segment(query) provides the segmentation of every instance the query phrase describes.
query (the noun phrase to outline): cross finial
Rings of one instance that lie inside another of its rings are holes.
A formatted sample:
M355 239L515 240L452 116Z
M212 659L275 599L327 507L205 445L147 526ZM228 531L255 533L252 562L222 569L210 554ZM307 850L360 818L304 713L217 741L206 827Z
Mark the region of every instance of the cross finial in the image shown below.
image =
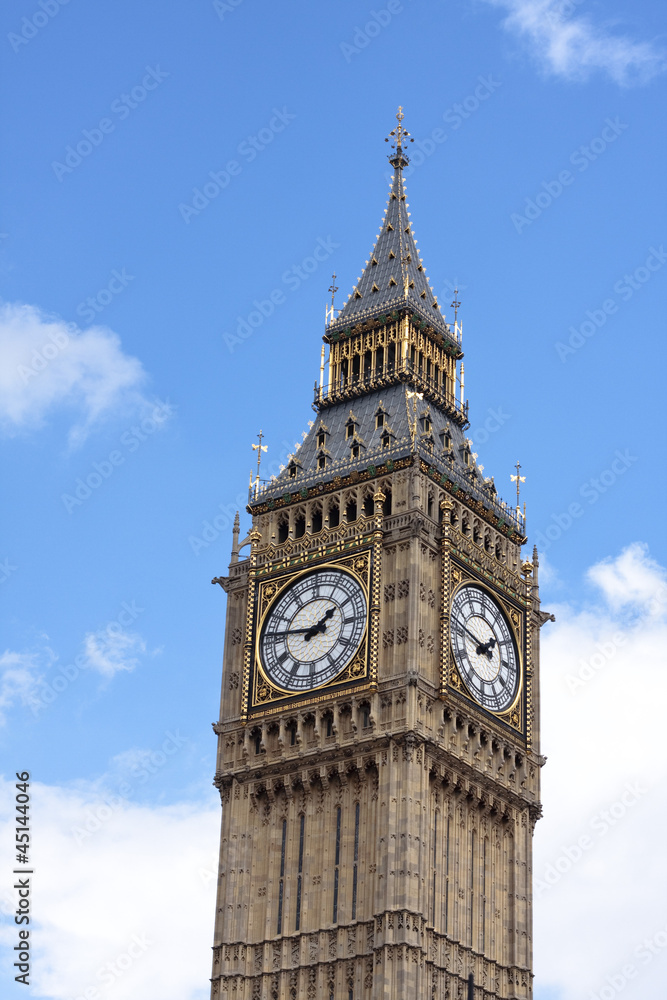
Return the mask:
M263 435L262 429L258 435L259 443L257 444L252 443L251 447L257 451L257 467L254 485L254 494L256 498L259 489L260 479L260 472L261 456L262 452L266 452L268 450L268 446L262 445ZM251 475L251 486L252 484L252 473Z
M337 290L338 292L338 286L335 285L336 273L335 275L335 271L332 276L332 283L327 290L331 293L331 305L332 311L334 306L334 297Z
M454 309L454 316L455 324L456 326L458 310L461 304L461 303L458 299L458 288L455 288L454 293L454 298L450 307Z
M520 511L520 484L526 482L526 477L519 475L521 466L518 460L515 467L516 469L516 475L511 475L511 481L516 482L517 488L517 511L521 512Z
M403 145L407 140L415 142L408 131L403 127L402 122L404 118L403 108L400 105L396 116L398 123L396 127L391 131L389 136L384 141L389 141L392 137L395 141L392 145L395 149L395 155L389 159L393 166L403 166L407 164L407 159L403 153ZM399 163L394 163L395 159ZM401 162L405 159L405 163Z

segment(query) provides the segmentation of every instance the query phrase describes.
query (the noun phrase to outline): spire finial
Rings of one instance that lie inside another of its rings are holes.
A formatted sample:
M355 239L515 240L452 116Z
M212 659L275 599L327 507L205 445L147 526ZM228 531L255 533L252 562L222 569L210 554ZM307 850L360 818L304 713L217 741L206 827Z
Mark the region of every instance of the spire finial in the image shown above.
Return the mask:
M517 488L517 512L519 516L521 515L520 498L520 485L526 481L526 477L519 475L521 466L518 460L515 467L517 475L511 475L511 481L516 482ZM524 521L525 519L525 504L524 506Z
M395 167L401 169L409 163L408 159L403 150L404 141L407 145L407 140L415 142L408 131L403 127L402 122L404 118L403 107L399 106L396 116L398 124L390 133L385 141L389 142L392 137L395 141L391 143L396 152L389 157L389 162Z
M455 325L456 327L458 311L462 303L458 300L458 288L455 288L454 293L454 298L450 307L454 309L454 317Z
M257 467L254 485L254 496L256 497L259 490L260 482L260 468L262 451L265 452L268 450L268 446L262 445L263 433L261 429L258 435L259 444L251 444L252 448L257 451ZM253 486L252 475L251 472L251 490Z
M335 309L334 307L335 293L339 290L335 283L336 277L335 271L332 276L332 282L328 289L331 294L331 304L326 306L325 311L325 325L328 326L335 318Z

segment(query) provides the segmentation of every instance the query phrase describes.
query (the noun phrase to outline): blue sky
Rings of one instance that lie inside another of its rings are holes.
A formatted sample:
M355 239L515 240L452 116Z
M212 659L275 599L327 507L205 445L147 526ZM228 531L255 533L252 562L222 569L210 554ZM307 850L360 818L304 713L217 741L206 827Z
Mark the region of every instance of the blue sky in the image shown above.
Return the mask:
M665 138L665 18L657 2L530 0L308 4L247 0L155 3L19 0L2 14L4 117L0 237L3 463L2 661L0 742L6 777L28 768L38 784L35 806L52 835L42 860L54 882L45 888L33 994L54 999L77 997L134 934L153 928L154 945L100 994L106 997L205 997L213 912L210 879L219 809L212 786L225 595L208 581L227 570L233 513L244 506L256 435L263 429L275 472L308 426L331 275L336 271L341 306L371 250L388 191L387 135L400 103L415 141L406 181L412 219L431 282L446 313L458 286L473 445L503 497L513 499L512 466L521 461L530 539L541 547L544 600L561 608L544 667L575 702L544 710L553 778L543 823L544 866L582 817L562 821L575 727L591 725L603 740L621 718L623 678L641 668L639 647L654 628L659 655L666 537L655 529L655 501L664 491ZM139 928L118 899L119 919L109 929L93 903L85 933L92 964L85 977L77 958L83 926L60 913L57 871L138 856L132 831L165 830L164 864L182 870L182 904L195 911L192 948L174 982L158 983L154 969L174 930L159 921L161 878ZM565 688L577 664L619 631L629 637L597 682L608 694L609 716ZM624 792L613 758L592 744L585 820ZM556 926L590 885L577 872L538 902L537 919ZM581 997L562 979L556 954L538 931L537 970L543 1000ZM603 988L620 946L612 934L594 969L582 953L592 992ZM658 1000L660 955L623 993ZM73 833L101 802L113 815L90 839ZM662 771L635 810L659 807ZM623 859L635 836L629 825L613 833ZM636 935L658 933L667 920L657 910ZM266 312L247 338L249 315Z

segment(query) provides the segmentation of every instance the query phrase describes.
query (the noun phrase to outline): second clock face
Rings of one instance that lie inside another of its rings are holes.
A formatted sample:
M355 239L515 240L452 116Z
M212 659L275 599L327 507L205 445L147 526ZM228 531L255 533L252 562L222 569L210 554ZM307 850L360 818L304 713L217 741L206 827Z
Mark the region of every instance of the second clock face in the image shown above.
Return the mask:
M451 632L453 653L460 674L473 697L485 708L496 713L506 711L513 703L517 694L519 679L519 659L511 628L498 602L485 590L472 584L466 584L457 591L452 602L451 619Z
M299 692L319 687L333 679L347 667L358 651L365 633L367 617L367 602L362 586L351 574L335 568L322 568L300 577L282 590L266 615L259 638L259 654L263 669L270 680L286 691Z

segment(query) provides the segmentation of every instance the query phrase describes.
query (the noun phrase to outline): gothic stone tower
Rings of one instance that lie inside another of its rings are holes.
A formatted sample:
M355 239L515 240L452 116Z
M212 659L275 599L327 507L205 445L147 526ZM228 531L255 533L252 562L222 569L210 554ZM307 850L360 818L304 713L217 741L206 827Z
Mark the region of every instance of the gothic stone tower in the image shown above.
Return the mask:
M484 479L465 433L468 423L460 372L461 328L446 323L425 274L407 211L403 180L407 137L399 115L390 162L395 170L387 206L372 255L345 306L326 328L328 376L315 391L316 420L284 472L251 494L249 556L240 560L237 528L229 575L217 579L228 595L216 778L223 803L211 997L245 1000L391 1000L446 998L526 1000L532 996L532 832L539 813L539 627L548 616L539 609L536 562L520 562L524 531L520 513L499 500L492 479Z

